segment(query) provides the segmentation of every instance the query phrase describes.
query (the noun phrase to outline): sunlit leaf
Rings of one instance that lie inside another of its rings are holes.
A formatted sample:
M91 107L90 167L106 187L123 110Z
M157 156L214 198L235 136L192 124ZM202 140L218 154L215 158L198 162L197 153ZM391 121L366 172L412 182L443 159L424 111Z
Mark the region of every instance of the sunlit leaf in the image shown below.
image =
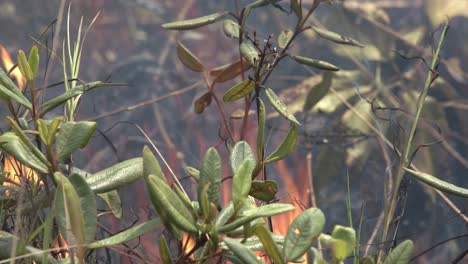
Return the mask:
M240 30L240 25L236 22L230 19L227 19L223 21L223 30L226 36L230 37L231 38L235 38L235 39L239 38Z
M304 211L298 216L293 220L288 229L284 244L283 252L286 262L291 261L300 257L309 249L312 244L314 239L322 232L325 222L325 217L321 210L317 208L311 208Z
M91 189L96 193L103 193L111 191L128 185L143 177L143 158L134 158L116 164L99 172L95 173L88 177L86 179Z
M143 158L143 173L144 177L146 177L151 174L156 176L161 179L165 180L165 177L159 163L157 159L149 148L146 144L143 148L142 154Z
M353 252L354 247L355 248L356 241L356 237L355 230L354 229L350 227L346 227L338 225L336 225L333 230L331 235L333 238L341 240L346 242L346 257L350 256Z
M252 92L256 85L254 81L248 80L244 80L231 88L224 94L223 99L226 102L231 102L239 99L244 97L248 95Z
M294 34L294 32L290 30L282 30L278 37L278 45L281 49L285 48L287 44L293 36Z
M244 141L239 141L241 142L236 143L232 149L231 151L230 160L231 169L234 174L235 174L244 160L250 160L253 166L257 165L256 164L256 161L255 156L252 151L248 143Z
M248 249L243 245L237 241L233 239L226 237L225 237L223 241L229 248L242 262L251 264L258 263L264 263L254 252Z
M188 166L186 167L185 168L186 172L191 176L198 182L199 182L199 177L200 171L198 169Z
M69 158L72 153L76 150L80 148L84 148L88 143L96 128L97 124L96 122L88 121L82 121L78 122L70 121L61 125L56 139L56 147L57 159L60 161Z
M409 263L414 247L413 242L410 240L406 240L402 242L397 246L397 247L393 249L384 261L384 264L405 264Z
M244 59L246 59L249 64L251 65L255 65L256 61L257 63L259 59L259 53L258 51L253 45L245 43L242 43L240 46L240 52Z
M21 73L27 80L32 81L34 78L33 72L32 71L25 54L23 50L19 50L18 55L18 59L17 57L18 63L18 68L19 68Z
M196 18L185 20L167 23L166 23L161 26L165 29L174 30L187 30L201 27L210 24L217 22L228 14L228 12L218 12L220 13L216 13Z
M296 125L292 124L286 137L279 147L265 159L265 163L269 163L277 161L283 159L287 156L293 151L297 141L297 129Z
M37 46L34 45L31 49L29 54L28 63L32 72L32 73L34 77L37 73L39 64L39 51L37 47Z
M135 226L127 229L124 231L116 234L112 236L89 244L89 248L93 249L112 246L121 244L129 241L139 237L153 230L160 225L160 219L154 219L149 221Z
M28 99L24 96L17 86L14 83L7 75L4 70L0 67L0 98L4 99L11 98L31 110L32 106Z
M332 83L333 74L330 72L325 72L323 75L322 81L318 84L311 88L307 95L305 103L304 102L303 112L306 112L312 109L328 92Z
M265 94L272 107L280 114L292 122L298 125L300 125L300 124L294 116L288 111L286 106L281 100L274 92L273 90L267 87L265 87Z
M336 66L328 62L320 60L305 57L301 56L291 55L289 56L294 59L296 62L309 66L319 69L331 71L338 71L341 69Z
M194 233L198 231L196 225L195 220L189 210L185 207L183 203L178 196L174 193L166 182L158 177L150 174L147 178L147 185L150 195L152 203L155 205L155 208L161 208L169 218L171 222L176 226L182 230L187 232Z
M198 58L186 47L179 41L178 40L177 53L178 57L181 62L188 68L193 71L198 72L202 72L204 69L204 67Z
M364 45L356 40L353 39L328 30L315 27L311 28L320 36L328 40L335 42L335 43L348 45L360 47L364 47Z

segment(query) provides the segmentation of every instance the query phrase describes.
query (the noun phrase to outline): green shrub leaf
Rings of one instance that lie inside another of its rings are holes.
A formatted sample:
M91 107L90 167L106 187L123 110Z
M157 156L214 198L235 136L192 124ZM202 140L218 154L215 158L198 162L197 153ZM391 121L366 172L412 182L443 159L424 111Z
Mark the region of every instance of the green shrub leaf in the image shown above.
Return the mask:
M244 97L248 95L252 92L255 87L255 82L250 80L244 80L231 88L224 94L223 99L226 102L231 102L239 99Z
M139 237L153 230L160 225L160 219L153 219L153 220L140 224L125 230L125 231L116 234L112 236L89 244L89 248L93 249L112 246L121 244L129 241Z
M243 72L248 71L251 67L251 65L244 60L243 61L239 60L239 61L229 64L221 66L211 70L210 73L210 77L211 75L214 79L213 83L214 82L219 83L225 82L234 78Z
M96 193L103 193L111 191L128 185L134 182L139 179L143 176L143 158L134 158L119 163L112 166L96 173L95 173L88 177L86 179L91 189Z
M19 137L12 132L7 132L0 136L0 142L4 143L0 147L0 148L13 157L21 163L39 172L44 173L48 173L48 166L33 154L26 144L23 143Z
M83 177L77 174L72 174L68 179L73 186L79 196L81 209L83 216L84 231L85 239L86 243L90 243L94 241L96 232L97 224L97 207L94 193L92 191Z
M202 162L200 173L200 182L198 188L198 195L200 195L205 185L209 184L208 193L207 191L209 201L213 203L218 206L219 204L219 198L221 179L221 162L220 157L218 153L215 148L211 147L207 151Z
M169 220L176 226L182 230L187 232L194 233L198 231L196 225L195 220L193 216L180 199L171 189L164 179L163 180L154 175L149 175L147 178L147 185L151 198L153 205L155 205L155 208L159 208L165 212L164 214L167 214Z
M258 100L258 123L257 138L256 142L257 146L257 158L259 162L259 164L257 164L257 166L261 164L263 159L263 153L264 149L263 142L265 128L266 120L266 113L265 106L263 102L259 97Z
M332 83L333 73L332 73L328 71L323 74L323 76L322 81L310 89L310 90L307 95L303 108L303 112L306 112L312 109L329 91Z
M253 45L245 43L242 43L240 46L240 52L244 59L246 59L249 64L251 65L255 65L256 61L257 63L259 59L259 55L258 51Z
M354 229L350 227L346 227L338 225L336 225L333 230L332 232L332 236L334 239L338 239L346 242L346 247L345 256L343 259L349 256L353 253L353 249L355 248L356 240L356 236L355 231Z
M185 20L167 23L162 25L163 29L176 30L188 30L197 28L210 24L217 22L228 14L228 12L218 12L220 13L216 13L196 18Z
M111 210L112 214L117 218L120 219L122 215L122 205L119 194L117 190L113 190L108 192L97 194L107 205Z
M271 180L259 181L254 180L256 181L252 181L252 182L249 195L253 197L262 201L268 202L274 199L278 191L278 186L276 182Z
M19 89L14 83L7 75L4 70L0 67L0 98L5 99L11 98L12 99L21 104L31 110L32 106L32 105L29 101L22 93Z
M232 182L232 197L235 207L236 208L240 208L239 207L247 197L250 191L252 180L251 176L253 171L255 167L250 159L244 159L240 166L236 170Z
M282 255L278 247L272 237L271 233L266 229L264 225L261 224L254 227L254 233L258 236L262 243L265 251L268 255L274 262L275 263L282 264L286 263L284 260Z
M20 50L19 50L17 59L18 67L19 68L22 75L29 81L30 81L34 80L34 76L32 71L25 54L24 51Z
M34 45L31 49L29 54L28 63L32 72L33 76L36 76L38 70L39 62L39 51L37 47L37 46Z
M159 163L157 159L149 148L148 146L144 146L142 153L143 159L143 173L144 177L146 177L151 174L155 175L156 176L161 179L165 180L165 177Z
M278 46L282 49L284 49L285 48L287 44L293 36L294 34L294 32L290 30L282 30L278 37Z
M273 108L280 114L292 122L298 125L300 125L300 124L294 116L293 114L292 114L288 111L286 106L274 92L273 90L267 87L265 87L265 93L268 100Z
M284 140L278 148L265 159L265 163L269 163L283 159L287 156L293 151L297 141L297 129L296 125L292 124L289 130L287 135Z
M239 141L241 142L236 143L232 150L231 151L230 159L230 163L233 174L235 174L244 160L250 160L254 167L256 164L256 160L254 155L248 143L244 141Z
M384 261L384 264L405 264L409 263L414 248L413 243L411 240L406 240L402 242L397 246L397 247L393 249Z
M312 244L314 239L322 232L323 227L325 223L325 217L321 210L317 208L311 208L304 211L298 216L292 222L288 229L284 244L283 252L286 262L294 260L300 257L310 248Z
M80 148L84 148L88 143L95 130L97 125L96 122L88 121L82 121L78 122L71 121L61 124L56 140L56 147L57 159L60 161L67 159L76 150Z
M166 240L163 236L160 237L159 246L159 250L161 259L163 264L170 264L174 263L171 256L169 247L168 246Z
M202 72L204 69L204 67L198 58L186 47L179 41L178 43L177 50L177 54L180 61L188 68L193 71L198 72Z
M240 30L240 25L236 22L230 19L227 19L223 21L223 30L226 36L232 38L238 39L239 38Z
M336 66L328 62L316 59L309 58L301 56L294 55L290 55L290 57L294 59L298 63L324 70L331 71L338 71L341 69Z
M248 249L243 245L234 239L229 238L225 237L227 238L224 238L224 242L229 248L242 262L247 263L253 263L251 264L258 263L264 263L254 252Z
M366 46L356 40L353 39L336 33L328 30L315 27L311 28L320 36L326 39L334 42L340 44L355 46L362 48Z

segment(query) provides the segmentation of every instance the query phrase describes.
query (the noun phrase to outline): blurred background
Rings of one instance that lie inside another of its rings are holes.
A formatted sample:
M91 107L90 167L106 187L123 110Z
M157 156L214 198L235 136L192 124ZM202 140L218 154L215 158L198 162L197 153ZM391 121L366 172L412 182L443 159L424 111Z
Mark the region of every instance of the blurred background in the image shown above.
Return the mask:
M267 168L267 177L278 181L280 189L276 199L294 203L298 209L291 214L274 219L273 226L276 233L284 233L288 224L302 209L310 206L314 197L327 218L326 232L330 232L335 224L347 225L346 206L348 177L354 228L361 222L361 254L375 254L380 246L390 247L394 241L380 244L385 182L394 174L399 161L393 149L387 146L376 134L383 133L397 148L405 144L418 96L423 87L431 57L440 35L441 23L450 18L450 29L442 49L437 79L431 87L417 135L416 145L431 144L418 149L413 161L420 170L463 187L468 187L467 169L468 99L468 1L454 0L367 0L347 0L321 4L309 21L310 25L323 27L358 40L365 45L364 49L344 47L320 38L310 30L296 40L291 49L293 53L328 61L343 69L334 76L331 92L317 105L304 113L303 106L308 93L322 79L322 72L301 66L288 59L283 60L266 85L277 92L302 124L297 148L289 158ZM225 158L228 152L220 135L221 118L216 107L210 106L201 114L195 114L192 103L207 90L200 75L185 68L176 57L176 42L181 41L210 69L238 60L237 42L223 35L221 22L195 30L178 32L163 31L161 23L200 16L226 10L236 12L236 4L244 6L252 1L184 0L90 0L70 1L2 0L0 4L0 43L15 60L18 49L27 50L56 18L63 23L54 23L45 33L41 51L42 87L63 81L61 46L65 36L67 8L71 2L70 31L77 32L81 16L86 27L99 11L96 21L89 31L84 44L79 78L87 82L97 80L129 84L124 87L111 87L96 89L85 95L79 107L77 120L89 119L98 121L98 130L88 147L75 156L76 165L93 173L119 161L140 155L146 140L134 124L141 126L161 150L170 165L188 189L193 186L183 167L188 165L198 167L206 149L214 144ZM437 246L416 259L415 263L447 263L468 249L467 199L447 196L461 213L453 209L434 191L407 175L401 190L398 229L392 240L412 239L415 243L415 254ZM138 182L120 192L124 212L120 221L109 215L101 217L105 230L114 233L154 217L155 213L148 199L143 182ZM295 17L275 7L255 9L248 21L248 30L262 40L294 27ZM100 253L99 263L138 262L129 252L133 249L149 262L158 257L157 243L160 233L155 233L129 244L127 248ZM288 123L272 114L268 120L268 150L272 152L286 134ZM234 129L240 130L241 122L232 114L244 105L240 102L223 104L224 110L230 116ZM239 81L241 77L215 87L220 96ZM255 143L256 121L252 114L247 141ZM47 89L46 97L60 94L64 88L60 85ZM289 1L280 1L279 5L289 11ZM6 120L0 120L1 129L7 128ZM303 0L306 9L314 0ZM228 166L223 166L225 177L229 176ZM0 111L8 111L2 104ZM2 62L8 56L2 53ZM100 236L109 236L103 230ZM102 203L100 209L107 210Z

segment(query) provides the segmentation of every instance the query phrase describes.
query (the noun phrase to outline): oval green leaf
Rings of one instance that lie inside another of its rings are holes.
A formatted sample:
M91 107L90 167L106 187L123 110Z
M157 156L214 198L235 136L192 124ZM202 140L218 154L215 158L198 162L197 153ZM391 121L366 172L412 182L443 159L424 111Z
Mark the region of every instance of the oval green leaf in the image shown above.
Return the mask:
M356 40L353 39L328 30L315 27L311 28L320 36L326 39L334 42L340 44L355 46L362 48L366 47L361 43Z
M28 81L32 81L34 78L33 72L32 71L25 54L24 51L20 50L19 49L17 60L18 64L18 68L19 68L21 73Z
M227 246L242 262L246 263L250 263L254 264L257 263L259 264L264 262L260 260L260 258L252 251L248 249L243 245L234 239L229 238L225 237L227 238L224 238L224 242Z
M198 28L210 24L217 22L228 14L228 12L220 12L212 14L196 18L185 20L173 22L163 24L162 26L164 29L175 30L186 30Z
M39 172L44 173L48 173L48 168L46 164L45 164L31 152L29 148L23 143L19 137L12 132L7 132L0 136L0 142L4 143L1 144L0 148L13 157L21 163Z
M227 19L223 21L223 30L226 36L232 38L238 39L239 38L240 30L240 25L236 22L230 19Z
M405 264L409 263L414 247L413 242L410 240L406 240L402 242L394 249L393 249L384 261L384 264Z
M164 180L165 178L164 174L157 159L149 148L149 147L145 145L142 152L143 158L143 173L144 177L146 177L151 174L156 176L159 178Z
M272 260L276 263L282 264L286 263L284 260L282 255L276 243L273 239L271 234L262 223L254 227L254 232L261 241L262 244L264 248L264 250Z
M29 54L28 63L30 66L31 72L32 70L33 77L37 74L39 63L39 51L37 47L37 46L34 45L31 49Z
M284 49L285 48L287 44L293 36L294 34L294 32L288 29L289 30L285 30L281 31L281 32L278 37L278 46L282 49Z
M249 194L251 196L262 201L268 202L274 199L278 191L278 186L276 182L271 180L267 180L263 181L252 181L251 188Z
M259 59L259 55L258 51L253 45L245 43L242 43L240 46L240 52L243 58L251 65L255 65L255 64Z
M169 247L168 246L166 240L163 236L160 237L159 246L159 250L161 259L163 264L172 264L174 263L171 256Z
M243 203L243 202L247 197L250 191L252 180L251 176L255 166L250 159L244 159L240 165L236 170L232 182L232 197L235 207L235 208L239 208Z
M284 243L283 252L286 262L294 260L304 255L305 252L310 248L312 244L314 239L322 232L325 221L325 217L321 210L317 208L311 208L304 211L298 216L295 218L289 227Z
M338 71L341 69L336 66L328 62L320 60L309 58L301 56L294 55L290 55L290 57L294 59L298 63L324 70L333 71Z
M72 153L79 148L83 148L87 145L97 126L97 122L87 121L82 121L78 122L70 121L61 125L58 133L56 139L56 147L57 159L60 161L69 158Z
M208 200L218 206L220 204L219 199L221 180L222 175L221 174L221 160L219 155L215 148L211 146L207 151L202 162L200 173L200 182L198 188L198 194L200 195L205 185L209 184L208 193Z
M296 125L292 124L286 137L279 147L265 159L265 163L269 163L283 159L287 156L293 151L297 141L297 129Z
M327 94L330 89L332 83L333 73L332 73L328 71L323 74L322 81L313 87L311 89L308 93L303 107L303 112L306 112L310 110Z
M245 80L240 83L234 86L225 93L223 97L223 101L227 102L231 102L239 99L244 97L248 95L252 92L255 87L255 82L250 80Z
M255 165L256 167L256 160L254 155L248 143L244 141L239 141L241 142L236 143L234 147L232 148L230 158L230 163L233 175L234 174L235 174L244 160L250 160L254 167Z
M198 72L202 72L204 69L204 67L198 58L186 47L179 41L178 40L177 53L178 57L181 62L188 68L193 71Z
M346 256L345 258L351 255L352 254L355 247L356 241L356 236L354 228L337 225L336 225L333 230L332 232L332 236L334 239L338 239L346 242Z
M274 92L273 90L267 87L265 87L265 94L272 107L280 114L292 122L298 125L300 125L300 124L294 116L293 114L292 114L288 111L286 106Z
M73 186L79 196L81 209L83 216L84 231L85 239L86 243L90 243L94 241L96 232L97 224L97 207L94 193L89 186L83 177L77 174L73 174L67 178Z

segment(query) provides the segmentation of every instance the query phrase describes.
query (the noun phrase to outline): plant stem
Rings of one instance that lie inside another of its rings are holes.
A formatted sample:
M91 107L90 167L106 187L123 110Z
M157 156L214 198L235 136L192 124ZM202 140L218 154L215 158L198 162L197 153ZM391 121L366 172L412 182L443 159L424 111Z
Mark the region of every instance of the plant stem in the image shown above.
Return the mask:
M389 229L395 213L397 205L400 185L405 174L405 169L409 166L410 162L409 158L419 120L424 104L429 89L436 76L436 70L439 59L439 54L449 26L447 21L443 29L438 45L432 60L425 83L424 88L418 99L416 113L411 128L406 146L401 158L394 186L388 211L385 216L383 233L381 242L384 244L387 238ZM378 262L380 264L383 252L383 248L380 248L378 256Z

